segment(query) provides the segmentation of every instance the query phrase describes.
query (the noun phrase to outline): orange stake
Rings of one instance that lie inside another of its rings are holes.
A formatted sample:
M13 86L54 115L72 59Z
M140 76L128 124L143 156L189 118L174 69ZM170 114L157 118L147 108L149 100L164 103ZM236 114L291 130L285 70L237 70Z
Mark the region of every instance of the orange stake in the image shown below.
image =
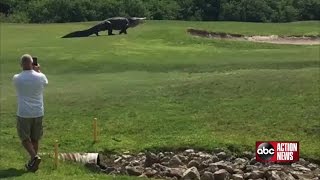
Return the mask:
M94 143L98 142L97 141L97 118L94 118L93 125L93 135Z
M58 167L58 140L56 140L54 146L54 166L56 170Z

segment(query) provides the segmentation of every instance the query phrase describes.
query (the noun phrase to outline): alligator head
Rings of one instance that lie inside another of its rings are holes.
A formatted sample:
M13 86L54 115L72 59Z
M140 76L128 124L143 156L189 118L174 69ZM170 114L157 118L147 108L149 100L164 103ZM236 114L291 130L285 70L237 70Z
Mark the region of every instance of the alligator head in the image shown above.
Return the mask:
M143 23L146 18L146 17L141 18L139 17L130 17L129 19L128 17L129 23L130 25L128 26L132 28L137 26L138 25Z

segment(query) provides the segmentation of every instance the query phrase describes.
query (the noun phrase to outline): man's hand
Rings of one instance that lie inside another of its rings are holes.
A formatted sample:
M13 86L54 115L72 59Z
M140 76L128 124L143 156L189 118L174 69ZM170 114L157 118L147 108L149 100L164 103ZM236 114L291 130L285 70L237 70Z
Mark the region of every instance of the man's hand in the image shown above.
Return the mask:
M33 70L39 73L41 72L40 69L40 65L39 63L36 67L34 64L33 69Z

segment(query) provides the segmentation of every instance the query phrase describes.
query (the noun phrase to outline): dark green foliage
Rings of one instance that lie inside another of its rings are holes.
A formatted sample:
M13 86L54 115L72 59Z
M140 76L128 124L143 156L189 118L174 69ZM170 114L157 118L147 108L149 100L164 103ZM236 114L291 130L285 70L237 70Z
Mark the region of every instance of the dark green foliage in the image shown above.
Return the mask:
M318 0L296 0L297 2L296 1L295 5L298 10L299 18L300 20L307 19L315 19L319 20L320 18L320 1Z
M1 13L9 15L11 17L0 18L12 22L26 21L38 23L49 22L74 22L83 21L102 20L110 17L119 16L133 16L146 17L149 19L162 20L166 19L189 20L200 20L209 21L213 20L234 21L263 22L287 22L301 20L320 20L320 0L1 0Z
M146 6L148 10L148 16L146 16L150 19L158 20L162 20L166 19L169 20L178 19L179 17L179 12L180 8L179 4L175 1L169 0L148 0L150 1L146 1L143 3L147 5Z

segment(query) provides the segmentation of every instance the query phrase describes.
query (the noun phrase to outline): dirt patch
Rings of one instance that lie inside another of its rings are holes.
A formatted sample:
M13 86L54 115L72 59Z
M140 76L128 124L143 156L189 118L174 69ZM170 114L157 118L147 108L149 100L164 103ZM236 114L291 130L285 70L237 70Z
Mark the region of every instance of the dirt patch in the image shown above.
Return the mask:
M320 37L318 36L280 36L276 35L264 36L257 35L251 36L247 36L240 34L236 34L220 32L212 32L204 30L190 28L186 31L190 34L194 36L209 38L218 39L226 39L243 41L260 42L264 43L281 44L302 45L320 45Z

